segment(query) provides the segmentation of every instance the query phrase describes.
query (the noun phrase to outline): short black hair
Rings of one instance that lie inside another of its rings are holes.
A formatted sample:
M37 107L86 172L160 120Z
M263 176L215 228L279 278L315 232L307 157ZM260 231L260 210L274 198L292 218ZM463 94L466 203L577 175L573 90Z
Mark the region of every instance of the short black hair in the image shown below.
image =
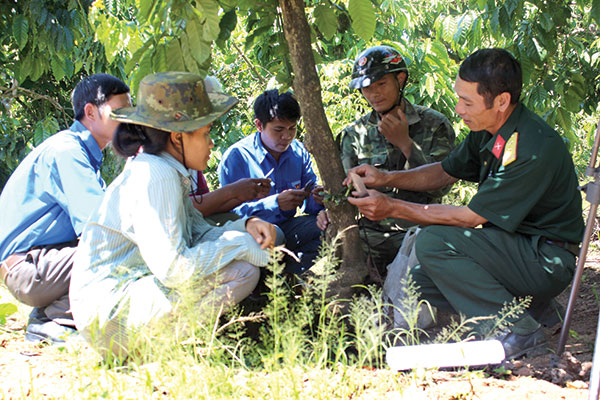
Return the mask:
M278 89L274 89L265 91L257 97L254 103L254 112L255 118L259 120L263 126L275 119L294 121L296 121L300 118L301 114L300 106L298 102L290 91L285 92L280 94Z
M129 87L120 79L108 74L102 73L98 73L85 78L76 86L72 93L71 98L76 121L81 121L84 116L84 108L87 103L91 103L99 107L109 101L111 96L130 92Z
M490 48L488 49L481 49L475 52L466 58L461 65L459 71L459 77L465 81L478 83L477 89L478 93L484 97L487 108L491 108L493 104L493 100L500 94L507 91L511 97L511 104L516 104L520 98L522 87L522 71L519 62L506 50L498 48Z

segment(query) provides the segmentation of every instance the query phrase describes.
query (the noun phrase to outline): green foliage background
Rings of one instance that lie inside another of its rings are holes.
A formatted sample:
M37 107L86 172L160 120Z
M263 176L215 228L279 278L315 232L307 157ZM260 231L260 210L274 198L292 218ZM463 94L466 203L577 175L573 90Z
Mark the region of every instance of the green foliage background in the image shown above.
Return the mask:
M170 70L182 70L218 76L225 90L241 98L240 105L220 121L213 134L216 142L215 154L209 167L208 179L215 185L214 169L224 148L253 131L252 101L262 90L272 87L287 88L292 86L293 76L277 0L95 0L40 0L33 2L11 0L0 3L0 186L30 149L55 132L68 126L72 118L69 93L82 76L97 72L108 72L127 80L135 94L139 81L149 73ZM359 94L347 89L353 60L364 47L382 43L396 46L407 59L410 75L406 95L410 101L429 106L442 112L454 123L460 140L468 131L454 113L455 98L452 87L460 62L475 49L494 46L507 48L520 60L524 73L523 102L542 116L568 140L580 173L585 167L599 112L600 0L553 1L495 0L420 1L412 0L306 0L306 11L311 27L314 54L322 86L326 114L334 133L366 111L366 104ZM109 154L104 169L105 178L110 181L120 169L120 163Z

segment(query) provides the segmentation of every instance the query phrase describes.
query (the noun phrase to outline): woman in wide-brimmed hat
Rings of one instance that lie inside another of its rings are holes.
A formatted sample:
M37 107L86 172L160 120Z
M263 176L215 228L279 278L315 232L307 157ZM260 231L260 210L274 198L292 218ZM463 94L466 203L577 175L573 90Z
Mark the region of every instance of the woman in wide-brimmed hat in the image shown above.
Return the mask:
M108 188L101 204L83 231L72 273L70 292L71 306L78 331L103 354L128 355L135 340L139 340L148 325L158 321L176 321L174 314L181 304L183 291L191 296L196 320L201 320L210 311L239 302L251 293L260 278L257 266L265 266L270 258L267 249L273 245L275 234L274 226L257 218L241 219L217 228L207 224L188 198L192 178L187 169L202 170L206 168L213 143L209 134L211 123L230 110L238 100L223 93L206 92L202 77L188 73L170 72L147 76L140 83L137 106L115 110L112 117L121 123L113 140L114 149L123 156L130 157L123 171Z

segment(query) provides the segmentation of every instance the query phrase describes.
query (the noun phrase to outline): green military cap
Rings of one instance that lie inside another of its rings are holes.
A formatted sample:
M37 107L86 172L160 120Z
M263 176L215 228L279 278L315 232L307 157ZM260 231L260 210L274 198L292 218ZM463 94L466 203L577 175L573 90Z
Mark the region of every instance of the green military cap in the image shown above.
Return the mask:
M192 132L222 116L238 103L237 99L224 93L215 91L207 91L202 77L193 73L181 72L163 72L149 75L143 78L139 87L136 107L126 107L115 110L111 113L111 118L117 121L147 126L162 130L173 132Z

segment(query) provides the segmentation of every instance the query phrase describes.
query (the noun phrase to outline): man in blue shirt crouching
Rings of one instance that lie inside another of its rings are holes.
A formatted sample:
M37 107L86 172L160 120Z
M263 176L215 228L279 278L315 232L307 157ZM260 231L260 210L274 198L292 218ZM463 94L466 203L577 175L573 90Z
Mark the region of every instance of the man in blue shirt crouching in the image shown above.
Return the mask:
M316 214L323 209L322 197L319 193L323 187L315 185L317 178L313 171L311 157L301 142L295 139L298 121L301 115L299 104L290 92L281 93L276 89L266 91L257 97L254 104L255 123L257 132L237 142L225 152L218 168L219 179L222 187L243 178L271 178L271 189L267 197L243 203L232 211L241 216L256 216L275 225L282 231L285 238L286 247L298 255L300 263L286 256L286 271L299 275L311 267L321 242L321 232L316 223ZM306 215L296 216L298 208Z
M95 74L82 80L72 93L72 102L76 120L68 130L61 131L46 140L30 152L12 174L0 194L0 261L0 277L14 296L23 303L34 307L29 319L26 334L27 341L49 340L60 343L70 333L74 331L74 324L70 310L68 292L73 258L77 245L77 240L88 217L101 201L106 184L100 174L102 151L110 142L119 123L109 118L111 110L131 105L129 88L122 80L107 74Z

